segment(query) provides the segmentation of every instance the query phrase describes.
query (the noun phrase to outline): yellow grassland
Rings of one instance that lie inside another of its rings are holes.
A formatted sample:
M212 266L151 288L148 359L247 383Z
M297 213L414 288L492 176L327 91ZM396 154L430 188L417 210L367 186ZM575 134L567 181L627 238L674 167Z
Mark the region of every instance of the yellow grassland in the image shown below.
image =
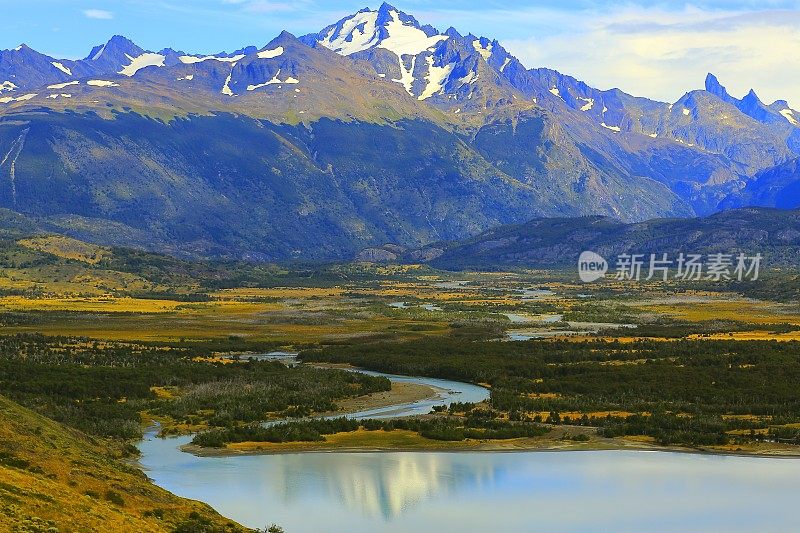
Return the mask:
M280 304L243 302L232 300L225 300L210 302L194 302L190 303L172 300L106 296L105 297L67 298L54 297L50 298L35 298L16 296L0 297L0 309L15 310L68 311L102 312L115 313L142 313L147 314L171 312L177 312L185 314L202 313L212 311L216 313L249 315L253 313L276 310L282 308Z
M97 264L105 258L109 257L112 252L107 248L81 241L66 236L58 235L52 235L29 238L16 241L21 245L28 248L53 255L61 258L75 260L91 264Z
M244 442L227 444L226 449L239 452L255 452L304 451L347 448L358 449L450 449L468 448L474 445L471 441L452 442L438 441L425 438L416 432L404 430L380 431L369 431L361 429L356 431L339 433L324 436L324 441L310 442L269 443L265 442Z
M693 322L713 320L726 320L759 324L789 324L800 325L800 315L796 306L746 299L709 299L688 302L668 303L658 302L654 303L640 302L636 306L644 311Z
M585 414L590 419L601 419L610 416L616 418L627 418L631 416L638 415L649 416L648 412L637 413L625 411L611 410L609 411L593 411L589 412L573 411L561 411L558 413L561 418L568 417L574 420L582 418ZM550 415L550 411L539 411L537 412L528 412L527 415L532 418L539 416L544 422Z
M339 287L329 288L303 287L279 287L277 288L245 288L227 289L221 290L211 293L211 296L221 299L262 298L296 299L309 298L331 298L340 296L345 290Z
M782 332L763 331L751 331L707 334L692 334L687 337L696 340L734 340L745 341L764 340L787 341L800 341L800 331Z
M47 265L42 267L30 268L5 268L0 271L0 288L17 289L37 288L46 296L101 296L116 291L146 291L160 288L152 283L134 274L101 269L89 269L82 265Z
M228 524L242 530L231 521L220 516L204 504L179 498L150 483L141 471L114 458L117 452L104 444L21 407L0 396L0 531L52 531L91 532L100 531L139 532L171 532L193 512L201 514L218 527ZM164 518L146 515L157 510Z
M525 302L517 291L537 284L509 273L472 273L458 276L471 282L460 289L435 287L443 278L424 271L414 278L416 267L404 270L407 281L382 280L378 284L350 282L333 287L298 287L244 288L216 290L209 293L210 301L194 302L115 296L120 293L141 291L182 292L196 290L197 286L161 287L135 275L72 263L34 268L4 269L0 274L0 289L36 289L41 296L0 296L0 311L43 313L31 324L20 323L2 327L5 333L36 331L56 335L78 335L109 340L175 341L181 339L203 339L233 336L291 344L336 340L389 332L397 338L446 334L459 315L450 305L488 313L511 310L534 317L543 312L530 306L548 305L550 314L567 312L580 302L576 299L558 294L560 290L575 290L576 286L566 283L547 283L556 295ZM650 299L623 305L632 312L688 320L732 319L765 324L800 323L800 313L790 306L722 296L698 291L675 296L660 290ZM755 339L799 340L800 332L774 333L755 329L751 332L694 336L699 339ZM420 314L419 309L375 310L375 302L408 299L443 305L444 310ZM579 342L599 339L592 335L558 334L560 325L536 324L539 329L553 329L553 339ZM629 332L626 336L604 338L626 343L640 339ZM69 319L46 313L71 311ZM599 297L590 302L601 305L605 300Z

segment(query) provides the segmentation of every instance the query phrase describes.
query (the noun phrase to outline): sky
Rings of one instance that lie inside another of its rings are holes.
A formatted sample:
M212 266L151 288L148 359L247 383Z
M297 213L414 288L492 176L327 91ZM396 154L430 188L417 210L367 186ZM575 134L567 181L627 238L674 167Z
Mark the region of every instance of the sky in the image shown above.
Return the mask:
M723 1L713 0L691 2L548 0L533 2L482 0L396 0L392 5L443 31L452 25L461 32L496 38L527 67L550 67L602 89L617 87L632 94L673 102L689 90L701 88L707 72L713 72L734 96L741 97L752 87L767 104L782 98L800 110L800 0ZM296 35L314 32L364 7L378 8L380 0L186 0L0 0L0 49L12 48L23 42L43 53L61 58L84 58L91 48L117 33L127 36L145 49L156 50L167 47L194 53L210 53L235 50L248 45L263 46L284 29Z

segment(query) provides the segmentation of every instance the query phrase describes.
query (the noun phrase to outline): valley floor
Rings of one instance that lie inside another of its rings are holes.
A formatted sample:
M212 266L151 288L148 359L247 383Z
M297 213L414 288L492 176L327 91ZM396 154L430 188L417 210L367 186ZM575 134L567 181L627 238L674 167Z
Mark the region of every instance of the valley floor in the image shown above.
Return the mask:
M541 271L447 273L422 266L337 265L296 270L246 265L195 264L153 255L95 249L89 259L56 243L7 242L0 250L0 389L6 433L0 443L2 517L71 525L63 531L91 531L101 519L121 524L117 530L174 530L185 520L209 520L223 528L227 522L201 505L178 499L148 483L139 472L123 469L117 461L153 420L169 435L196 433L214 438L215 448L186 447L202 455L368 450L548 450L639 449L778 456L800 456L800 405L796 385L800 377L800 310L797 272L772 272L758 283L737 286L728 284L627 283L609 279L590 285L577 283L573 272ZM460 405L420 418L421 424L384 430L320 428L302 424L308 417L361 411L433 398L437 389L344 371L344 365L385 373L432 377L485 385L492 390L488 403ZM297 419L270 443L247 438L262 421ZM300 364L288 367L280 361L297 352ZM13 432L15 419L30 421Z

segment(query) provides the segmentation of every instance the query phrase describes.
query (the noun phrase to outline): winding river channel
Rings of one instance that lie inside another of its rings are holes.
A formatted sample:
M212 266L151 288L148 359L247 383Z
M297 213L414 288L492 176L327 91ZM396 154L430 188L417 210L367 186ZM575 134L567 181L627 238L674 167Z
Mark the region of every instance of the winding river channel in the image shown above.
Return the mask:
M494 452L332 452L212 457L198 457L178 450L191 436L161 439L150 432L140 444L142 469L158 485L180 496L204 501L224 515L255 528L277 523L288 532L404 532L653 531L800 531L800 516L794 508L800 496L800 459L775 459L644 451ZM431 386L439 391L437 398L351 414L357 418L386 418L428 413L433 405L481 401L489 396L483 387L439 379L368 373Z

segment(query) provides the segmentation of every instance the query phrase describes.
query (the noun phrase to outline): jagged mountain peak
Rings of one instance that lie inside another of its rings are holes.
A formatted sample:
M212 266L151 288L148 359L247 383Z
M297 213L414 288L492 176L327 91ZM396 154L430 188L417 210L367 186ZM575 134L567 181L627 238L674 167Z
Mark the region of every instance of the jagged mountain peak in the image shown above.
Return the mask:
M726 88L721 84L716 76L712 73L708 73L705 82L705 90L727 101L731 99L730 95L728 93Z
M133 47L137 46L132 40L124 36L119 34L114 34L109 40L106 44L109 46Z
M277 46L289 44L294 45L302 45L303 43L293 34L288 31L284 30L281 33L269 42L267 44L263 49L268 49L273 48Z
M457 114L469 111L483 112L509 103L514 97L508 81L503 78L502 71L514 60L497 41L471 34L463 35L451 26L444 34L432 26L424 24L388 3L384 3L377 11L367 8L347 17L315 34L307 35L300 39L311 46L323 46L341 55L370 62L379 77L402 84L408 94L422 100L433 98L437 105ZM487 70L483 63L490 65Z
M444 33L444 35L446 35L451 38L456 39L460 39L464 37L459 33L457 29L451 26Z
M127 54L135 57L144 53L144 50L129 39L121 35L113 35L106 43L96 46L92 49L84 60L87 61L97 61L106 58L118 58L124 54Z
M420 24L414 17L399 10L388 3L383 3L377 11L365 8L325 28L317 34L304 35L303 42L316 41L339 54L347 56L375 48L383 48L391 51L400 56L408 54L415 55L447 38L431 26Z
M88 61L96 61L102 57L106 53L112 54L115 53L128 53L132 52L141 53L143 50L135 43L123 35L114 35L107 41L94 47L85 58Z
M387 2L383 2L376 11L381 17L388 17L391 12L395 11L404 15L406 14L392 5ZM372 11L368 7L361 11L368 12Z
M743 99L743 101L748 101L761 103L761 102L754 89L751 88L749 92L747 94Z
M10 54L17 57L22 56L29 56L31 55L44 57L44 55L29 46L25 43L20 43L16 48L0 51L0 53Z
M724 86L722 86L715 75L709 73L706 78L705 87L707 92L734 106L747 116L765 124L779 124L783 127L786 123L796 127L800 127L800 123L795 116L795 112L790 108L786 100L776 100L773 104L767 105L761 101L754 89L750 90L743 98L739 99L730 95Z

